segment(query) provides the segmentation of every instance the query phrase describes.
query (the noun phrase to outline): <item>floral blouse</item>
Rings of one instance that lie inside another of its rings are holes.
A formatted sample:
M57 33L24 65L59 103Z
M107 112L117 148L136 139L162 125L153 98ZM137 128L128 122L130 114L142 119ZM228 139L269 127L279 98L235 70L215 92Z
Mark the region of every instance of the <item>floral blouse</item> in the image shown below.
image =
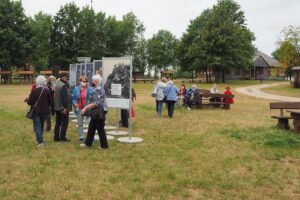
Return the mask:
M104 89L100 87L95 89L93 94L92 97L91 102L98 107L101 106L103 106L104 111L107 111L108 110L106 98L106 94Z

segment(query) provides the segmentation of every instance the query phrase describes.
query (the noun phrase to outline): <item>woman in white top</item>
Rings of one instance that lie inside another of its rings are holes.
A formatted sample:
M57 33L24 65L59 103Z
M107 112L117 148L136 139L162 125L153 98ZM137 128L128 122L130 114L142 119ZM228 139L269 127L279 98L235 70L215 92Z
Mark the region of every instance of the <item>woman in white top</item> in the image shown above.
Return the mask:
M166 82L167 82L166 78L161 78L163 79L156 84L154 89L156 94L155 96L156 102L156 108L157 116L161 117L163 105L164 95L164 90L166 86Z

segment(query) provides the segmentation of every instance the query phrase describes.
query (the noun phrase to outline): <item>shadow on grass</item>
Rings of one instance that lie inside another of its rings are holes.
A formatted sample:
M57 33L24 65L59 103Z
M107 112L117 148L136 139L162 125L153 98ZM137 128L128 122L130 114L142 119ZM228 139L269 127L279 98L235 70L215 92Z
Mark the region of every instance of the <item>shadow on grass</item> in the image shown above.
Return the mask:
M258 128L244 129L236 129L238 128L225 129L220 132L221 134L226 135L232 138L243 141L248 141L255 144L273 148L294 149L300 149L300 135L295 134L291 131L286 131L278 129L271 127L256 127Z

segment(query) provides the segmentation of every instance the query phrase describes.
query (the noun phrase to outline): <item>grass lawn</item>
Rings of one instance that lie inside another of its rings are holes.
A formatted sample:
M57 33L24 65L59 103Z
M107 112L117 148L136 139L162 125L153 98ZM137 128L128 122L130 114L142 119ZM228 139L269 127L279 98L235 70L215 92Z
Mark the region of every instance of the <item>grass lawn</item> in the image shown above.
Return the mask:
M134 121L134 135L141 137L145 140L143 144L133 145L121 144L115 141L109 142L110 149L106 151L97 150L98 143L91 149L80 149L77 139L77 135L74 123L69 124L68 136L73 142L65 144L52 142L53 133L45 133L45 148L37 150L31 122L25 120L26 106L23 102L30 89L29 85L0 86L0 199L18 200L23 199L131 199L259 199L300 199L300 136L274 128L276 122L269 117L277 111L270 111L268 101L236 94L235 104L230 111L215 109L195 110L191 111L176 109L174 119L168 119L164 108L164 118L156 118L154 110L154 102L150 95L154 85L148 84L135 84L138 99L135 105L137 116ZM252 81L240 82L236 81L229 84L234 88L258 83ZM202 88L210 88L209 84L198 84ZM226 85L218 85L223 90Z
M262 91L273 94L286 96L295 97L300 97L300 88L291 88L289 84L285 84L287 85L279 85L274 87L268 88L266 88L262 89Z

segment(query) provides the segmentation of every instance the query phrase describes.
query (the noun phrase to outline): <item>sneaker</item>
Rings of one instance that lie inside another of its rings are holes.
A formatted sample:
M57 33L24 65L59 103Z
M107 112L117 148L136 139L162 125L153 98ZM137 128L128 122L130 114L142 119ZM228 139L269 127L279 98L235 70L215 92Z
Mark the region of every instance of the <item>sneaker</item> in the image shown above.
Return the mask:
M191 109L192 108L188 107L188 110L191 111Z
M84 148L88 148L88 146L87 145L83 143L84 144L80 144L80 147Z
M39 143L37 146L37 148L43 148L44 147L44 143Z
M84 140L84 138L79 138L79 142L83 142Z

